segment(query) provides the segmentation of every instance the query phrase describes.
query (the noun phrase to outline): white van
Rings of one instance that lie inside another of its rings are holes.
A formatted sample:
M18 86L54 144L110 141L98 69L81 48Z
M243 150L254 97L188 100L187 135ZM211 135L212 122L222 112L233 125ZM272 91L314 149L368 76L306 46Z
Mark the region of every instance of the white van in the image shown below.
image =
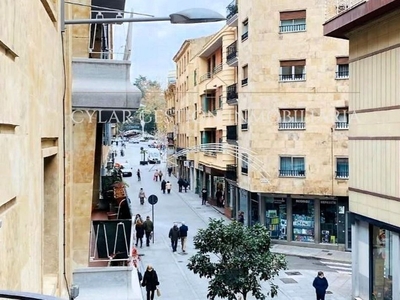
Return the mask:
M151 148L147 149L147 159L149 164L154 164L161 163L161 158L160 151L158 149L154 148Z

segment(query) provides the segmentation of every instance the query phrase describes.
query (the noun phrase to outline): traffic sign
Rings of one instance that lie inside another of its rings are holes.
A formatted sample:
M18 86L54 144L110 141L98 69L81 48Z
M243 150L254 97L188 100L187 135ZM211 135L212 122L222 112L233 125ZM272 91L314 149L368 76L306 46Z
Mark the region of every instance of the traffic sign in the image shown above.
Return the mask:
M150 195L148 198L148 200L149 204L154 205L158 202L158 197L155 195Z

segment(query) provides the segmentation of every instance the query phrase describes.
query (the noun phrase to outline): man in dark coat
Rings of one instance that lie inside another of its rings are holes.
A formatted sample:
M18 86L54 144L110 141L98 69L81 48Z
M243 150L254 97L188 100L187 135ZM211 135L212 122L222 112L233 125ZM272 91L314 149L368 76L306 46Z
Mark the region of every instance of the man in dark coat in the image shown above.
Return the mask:
M159 285L158 277L156 272L152 267L151 265L148 265L146 270L143 276L142 286L146 288L147 300L154 300L154 295L158 285Z
M169 237L171 240L171 244L173 252L176 252L177 250L177 246L178 240L180 236L180 232L178 227L175 223L174 226L170 229L169 233Z
M204 187L201 192L202 194L202 205L206 205L207 197L208 196L207 193L207 189Z
M147 215L146 220L143 224L145 232L146 238L146 246L149 247L150 245L150 243L151 235L154 229L154 225L152 221L151 222L149 215L148 217Z
M161 189L165 195L166 186L166 182L164 178L161 183Z
M318 275L314 280L313 283L313 287L315 288L316 292L316 299L319 300L324 300L325 298L326 291L328 287L328 282L326 278L325 279L324 274L321 270L320 272L319 270Z
M181 241L182 252L186 252L186 246L188 230L188 226L187 225L186 226L184 220L183 222L182 220L181 225L179 228L179 234Z
M178 181L179 192L182 192L182 188L184 184L184 182L183 178L180 178Z

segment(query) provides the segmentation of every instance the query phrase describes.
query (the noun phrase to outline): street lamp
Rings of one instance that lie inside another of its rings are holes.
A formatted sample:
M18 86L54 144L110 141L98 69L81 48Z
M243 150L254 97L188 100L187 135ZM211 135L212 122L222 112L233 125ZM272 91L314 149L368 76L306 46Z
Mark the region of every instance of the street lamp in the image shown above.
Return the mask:
M174 24L187 24L204 23L217 22L226 20L226 18L217 12L208 9L202 8L196 8L184 10L176 13L171 14L167 17L156 17L134 18L121 18L87 19L83 19L65 20L64 9L64 0L62 0L61 9L62 20L63 24L61 24L63 29L65 25L84 24L110 24L118 23L118 24L126 22L130 23L131 22L157 22L168 21Z

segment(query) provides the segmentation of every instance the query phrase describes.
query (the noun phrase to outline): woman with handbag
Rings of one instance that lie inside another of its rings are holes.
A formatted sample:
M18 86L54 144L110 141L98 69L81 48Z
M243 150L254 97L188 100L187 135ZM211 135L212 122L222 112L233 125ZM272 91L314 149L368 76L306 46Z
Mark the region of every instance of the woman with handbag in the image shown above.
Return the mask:
M156 290L157 290L157 294L159 294L159 291L157 287L159 285L158 278L156 271L153 269L151 265L148 265L143 277L142 286L146 288L147 300L154 300L154 295Z

